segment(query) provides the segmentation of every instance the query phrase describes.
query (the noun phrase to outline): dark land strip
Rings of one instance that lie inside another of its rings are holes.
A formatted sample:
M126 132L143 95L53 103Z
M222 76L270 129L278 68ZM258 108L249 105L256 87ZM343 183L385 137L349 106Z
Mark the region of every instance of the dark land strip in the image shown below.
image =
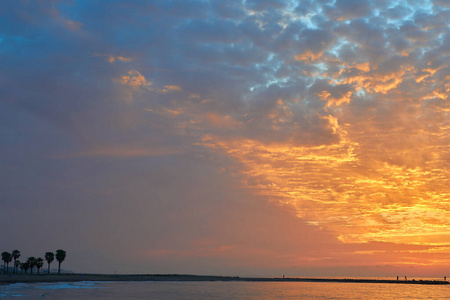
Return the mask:
M97 281L213 281L258 282L337 282L360 283L379 283L402 284L415 284L442 285L449 284L449 281L437 280L394 280L376 279L332 278L297 278L293 277L285 278L281 278L277 277L273 278L243 277L212 276L202 275L187 275L169 274L165 275L159 274L147 275L143 274L133 275L84 274L64 274L58 275L54 274L28 275L14 274L8 275L0 274L0 284L4 285L14 283L38 283L61 282Z

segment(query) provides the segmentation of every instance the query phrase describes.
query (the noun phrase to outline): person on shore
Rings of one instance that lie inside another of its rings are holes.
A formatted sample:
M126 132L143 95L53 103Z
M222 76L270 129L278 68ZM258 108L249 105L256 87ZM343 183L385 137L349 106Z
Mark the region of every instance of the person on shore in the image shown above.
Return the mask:
M405 281L407 281L407 276L405 276Z
M397 281L399 281L399 276L397 276Z

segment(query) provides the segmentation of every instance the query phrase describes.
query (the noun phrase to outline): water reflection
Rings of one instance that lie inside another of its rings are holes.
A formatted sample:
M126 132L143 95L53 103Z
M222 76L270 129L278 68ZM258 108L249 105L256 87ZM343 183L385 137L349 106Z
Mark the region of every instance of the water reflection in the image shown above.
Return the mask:
M77 289L71 288L64 289L62 284L54 283L58 288L53 289L47 284L43 285L37 284L25 284L0 287L0 293L4 297L15 295L22 299L34 298L43 296L47 299L113 299L164 299L168 300L177 299L397 299L406 299L410 300L419 299L450 299L450 286L411 285L395 284L316 282L191 282L96 282L85 285L77 285Z

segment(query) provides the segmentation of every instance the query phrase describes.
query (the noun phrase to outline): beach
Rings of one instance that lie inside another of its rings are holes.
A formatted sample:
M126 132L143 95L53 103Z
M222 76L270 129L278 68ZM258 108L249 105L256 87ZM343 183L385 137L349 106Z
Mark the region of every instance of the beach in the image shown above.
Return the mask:
M438 280L400 280L352 278L315 278L293 277L284 278L278 277L269 278L249 277L218 276L198 275L161 274L124 274L69 274L36 274L32 275L28 274L0 274L0 284L25 283L43 283L66 282L97 281L187 281L219 281L252 282L332 282L367 283L413 284L442 285L450 284L448 281Z

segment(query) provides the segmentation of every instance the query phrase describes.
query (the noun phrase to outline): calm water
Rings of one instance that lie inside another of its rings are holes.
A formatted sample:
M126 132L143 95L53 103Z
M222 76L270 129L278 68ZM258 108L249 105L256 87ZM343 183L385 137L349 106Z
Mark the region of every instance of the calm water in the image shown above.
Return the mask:
M7 299L148 299L277 299L406 299L410 300L417 299L450 299L450 286L405 285L397 284L344 283L274 282L265 283L260 282L79 282L75 283L60 283L16 284L5 286L0 286L0 299Z

